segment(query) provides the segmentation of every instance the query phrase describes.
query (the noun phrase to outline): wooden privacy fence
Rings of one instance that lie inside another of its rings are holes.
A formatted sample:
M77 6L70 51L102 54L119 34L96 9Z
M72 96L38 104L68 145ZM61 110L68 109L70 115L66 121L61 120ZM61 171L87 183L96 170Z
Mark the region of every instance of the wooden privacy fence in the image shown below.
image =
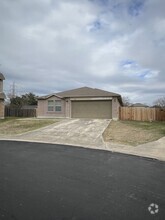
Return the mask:
M36 109L23 109L15 108L5 107L5 117L36 117Z
M158 108L140 107L120 107L119 112L119 116L120 120L128 120L145 121L165 121L165 109Z

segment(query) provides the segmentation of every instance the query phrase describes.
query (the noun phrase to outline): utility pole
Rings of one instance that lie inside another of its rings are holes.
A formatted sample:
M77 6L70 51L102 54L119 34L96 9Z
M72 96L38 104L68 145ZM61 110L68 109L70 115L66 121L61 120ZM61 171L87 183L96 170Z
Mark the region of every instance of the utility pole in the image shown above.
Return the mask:
M16 86L14 81L10 86L10 91L8 95L9 98L12 99L10 98L15 98L16 96Z
M15 98L15 82L13 82L12 87L12 98Z

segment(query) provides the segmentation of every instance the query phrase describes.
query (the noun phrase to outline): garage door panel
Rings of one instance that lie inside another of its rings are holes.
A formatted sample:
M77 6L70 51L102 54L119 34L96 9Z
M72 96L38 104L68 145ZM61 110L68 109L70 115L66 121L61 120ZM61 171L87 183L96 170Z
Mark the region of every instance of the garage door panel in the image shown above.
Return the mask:
M107 102L107 100L105 101L72 101L72 118L112 118L112 103L109 99Z

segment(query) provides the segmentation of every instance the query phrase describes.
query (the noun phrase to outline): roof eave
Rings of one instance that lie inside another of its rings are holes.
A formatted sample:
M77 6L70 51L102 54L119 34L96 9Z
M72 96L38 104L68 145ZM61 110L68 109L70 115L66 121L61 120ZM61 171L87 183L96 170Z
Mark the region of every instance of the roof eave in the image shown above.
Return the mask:
M0 80L5 80L5 78L3 74L1 72L0 74Z
M3 92L1 93L0 94L0 100L5 100L6 96Z
M40 97L38 97L38 100L46 100L54 96L61 99L64 99L64 97L61 97L55 94L51 94L51 95Z
M122 107L123 105L123 103L122 98L119 94L119 96L117 96L119 102Z

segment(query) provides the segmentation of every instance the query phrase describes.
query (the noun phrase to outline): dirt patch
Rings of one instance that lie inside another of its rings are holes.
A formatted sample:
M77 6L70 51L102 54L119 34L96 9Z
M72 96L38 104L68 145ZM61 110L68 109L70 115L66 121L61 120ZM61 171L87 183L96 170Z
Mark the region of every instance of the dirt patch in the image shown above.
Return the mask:
M149 122L121 121L111 121L111 122L103 134L104 141L109 142L113 142L122 144L126 144L136 146L140 144L141 144L157 140L162 137L165 136L165 122Z

